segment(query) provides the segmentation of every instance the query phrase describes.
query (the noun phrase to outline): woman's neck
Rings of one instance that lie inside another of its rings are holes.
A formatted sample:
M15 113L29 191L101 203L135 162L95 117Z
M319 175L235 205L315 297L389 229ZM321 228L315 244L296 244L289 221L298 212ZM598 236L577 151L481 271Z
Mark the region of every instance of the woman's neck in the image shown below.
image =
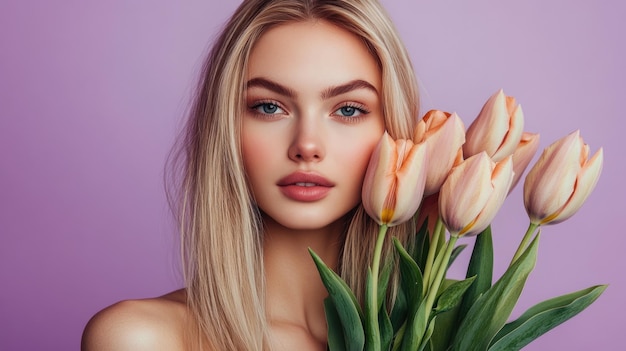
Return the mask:
M309 337L312 344L318 343L325 348L326 334L326 326L322 300L327 297L327 292L321 281L314 263L308 251L309 247L318 254L330 268L336 269L338 262L344 225L339 221L319 230L293 230L282 226L269 219L265 222L264 249L264 257L266 284L266 309L275 339L287 345L290 337ZM302 343L303 339L296 341Z

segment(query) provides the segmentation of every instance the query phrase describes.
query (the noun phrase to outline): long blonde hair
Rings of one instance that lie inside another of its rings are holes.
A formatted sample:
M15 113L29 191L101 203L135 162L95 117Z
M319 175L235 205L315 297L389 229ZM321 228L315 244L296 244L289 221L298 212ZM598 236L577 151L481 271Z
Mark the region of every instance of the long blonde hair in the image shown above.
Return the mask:
M249 55L258 38L271 27L293 21L325 20L346 30L361 38L379 64L382 74L382 98L386 129L395 138L411 138L418 114L418 93L414 73L407 53L386 13L376 0L246 0L236 10L215 42L203 68L200 82L180 146L181 183L177 209L181 228L181 248L189 309L192 313L192 338L209 349L222 350L268 350L267 325L264 307L264 283L262 251L262 224L247 184L240 148L240 117L243 113L245 94L245 78ZM361 298L365 277L365 269L371 259L377 226L359 206L354 212L345 235L345 242L340 259L340 273ZM406 242L408 233L415 229L411 222L393 229L391 234Z

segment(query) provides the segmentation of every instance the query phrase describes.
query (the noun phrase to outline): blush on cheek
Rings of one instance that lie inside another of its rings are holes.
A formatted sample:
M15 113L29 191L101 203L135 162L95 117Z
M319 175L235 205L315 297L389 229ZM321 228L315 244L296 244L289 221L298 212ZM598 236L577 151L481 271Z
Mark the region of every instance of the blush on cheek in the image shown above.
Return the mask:
M375 140L377 141L371 143L365 147L361 147L359 151L360 161L363 167L363 172L365 172L370 160L372 154L377 146L378 140Z
M244 162L247 166L252 163L258 162L271 155L269 152L276 147L276 138L274 138L269 135L267 125L254 120L253 118L248 116L244 118L241 136L242 140L242 155Z
M349 172L355 181L359 190L359 195L362 186L369 162L371 155L375 149L376 143L369 145L359 145L348 150L346 150L346 156L342 163L345 165L350 165Z
M271 150L266 150L266 148L262 145L252 142L247 145L249 146L244 146L242 151L243 155L242 155L244 164L248 178L253 181L257 177L258 177L264 168L271 167L268 163L268 153Z

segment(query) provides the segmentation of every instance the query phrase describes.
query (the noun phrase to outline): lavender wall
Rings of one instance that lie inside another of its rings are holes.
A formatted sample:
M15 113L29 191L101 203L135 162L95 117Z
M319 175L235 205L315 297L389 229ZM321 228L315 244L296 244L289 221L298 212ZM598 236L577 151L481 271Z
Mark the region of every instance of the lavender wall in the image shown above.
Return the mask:
M166 204L162 183L164 163L180 123L200 61L211 38L236 5L194 0L182 2L162 1L27 1L7 0L0 7L0 350L78 350L81 331L88 318L101 308L120 299L156 296L180 286L175 245L175 233ZM617 107L625 80L624 5L619 1L438 1L388 0L384 3L394 19L412 55L422 87L424 109L437 108L457 112L469 124L486 98L500 88L519 99L525 111L527 130L542 133L542 147L579 127L593 151L605 147L605 169L597 189L576 217L555 227L545 227L537 266L522 297L519 310L547 298L600 283L612 284L602 297L586 311L529 346L527 350L603 350L618 349L623 309L619 296L626 296L624 265L620 254L626 240L620 233L625 185L620 133L626 125ZM519 188L512 195L494 224L497 265L506 266L527 224Z

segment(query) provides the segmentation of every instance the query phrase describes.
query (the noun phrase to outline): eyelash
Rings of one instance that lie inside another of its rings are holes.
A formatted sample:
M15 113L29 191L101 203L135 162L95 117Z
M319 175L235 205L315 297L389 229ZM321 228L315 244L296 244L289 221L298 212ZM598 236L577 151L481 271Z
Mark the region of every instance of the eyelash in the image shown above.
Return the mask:
M333 116L339 119L344 122L350 123L354 123L358 122L371 112L365 105L359 103L351 102L347 102L342 104L333 110ZM281 104L276 101L270 100L263 100L255 102L248 107L251 112L260 118L267 119L273 119L276 115L280 115L284 113L276 113L276 114L260 112L259 109L260 108L267 105L272 105L279 109L284 111L286 110ZM352 108L356 110L360 114L356 116L344 116L336 113L343 108Z
M364 118L368 114L371 112L365 105L353 102L349 102L343 104L334 110L333 115L343 121L350 123L354 123L358 122ZM346 107L354 109L360 114L356 116L344 116L336 114L336 112Z
M267 113L261 112L258 109L263 106L272 105L279 109L285 111L285 108L279 103L275 101L271 100L260 100L262 101L257 101L253 103L253 104L249 106L249 110L255 115L260 118L267 119L272 119L276 117L276 115L280 115L280 113L274 114Z

